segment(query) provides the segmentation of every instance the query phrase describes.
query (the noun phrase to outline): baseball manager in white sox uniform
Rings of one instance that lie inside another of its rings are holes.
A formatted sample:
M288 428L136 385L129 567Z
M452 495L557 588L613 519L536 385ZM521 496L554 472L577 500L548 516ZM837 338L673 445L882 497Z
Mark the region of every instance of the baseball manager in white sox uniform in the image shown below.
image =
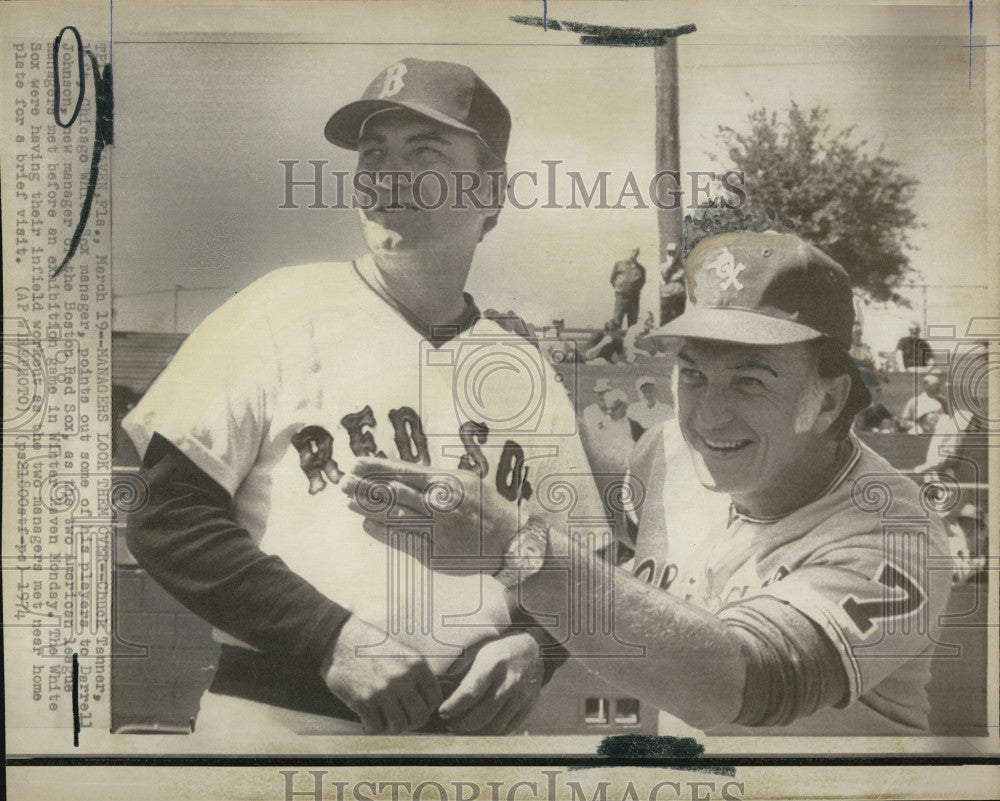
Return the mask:
M565 392L534 347L479 310L464 289L478 242L495 226L500 204L511 115L496 95L468 66L406 58L380 73L359 100L337 111L325 126L327 140L358 152L361 220L370 253L352 262L311 264L278 269L246 288L202 323L124 423L142 454L151 500L129 520L128 544L142 566L184 604L213 624L223 652L211 689L203 698L198 727L271 738L287 733L393 733L416 730L501 733L517 729L531 712L550 664L539 653L546 634L530 623L497 578L427 570L420 560L420 524L394 531L384 542L373 540L336 486L359 457L392 457L436 470L456 469L515 507L532 497L542 476L559 475L576 484L580 508L600 508ZM391 499L371 497L371 504L391 511Z
M632 457L636 557L632 573L595 562L564 529L550 527L546 543L527 555L503 555L510 532L531 523L529 503L518 518L490 495L435 521L435 544L450 548L468 534L460 517L487 518L482 550L521 568L520 597L529 610L574 619L567 609L610 609L616 639L643 647L642 656L606 660L595 657L606 633L579 627L563 644L606 680L662 709L660 731L669 733L677 718L712 734L927 735L929 709L927 691L937 621L950 593L945 531L918 487L851 435L851 422L869 396L849 355L854 311L846 271L814 247L791 234L738 232L705 239L693 249L687 263L690 302L686 312L657 333L677 339L676 385L677 417L645 433ZM422 469L399 464L395 488L415 502L423 485ZM369 478L341 484L348 494L371 488ZM370 467L361 459L355 470L364 477Z

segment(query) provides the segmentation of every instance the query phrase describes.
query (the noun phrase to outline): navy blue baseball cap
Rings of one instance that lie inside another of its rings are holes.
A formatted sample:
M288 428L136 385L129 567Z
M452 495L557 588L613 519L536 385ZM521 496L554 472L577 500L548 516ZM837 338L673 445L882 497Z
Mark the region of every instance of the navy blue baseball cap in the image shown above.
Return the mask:
M702 240L692 250L685 263L689 301L683 314L650 334L655 335L697 338L760 345L792 344L826 336L850 350L855 313L850 281L844 268L812 245L792 234L741 231L722 234Z
M499 98L471 68L456 63L405 58L383 70L370 84L359 101L350 103L333 114L325 125L325 136L333 144L356 151L363 123L376 112L394 108L408 109L450 127L476 135L499 160L505 160L511 127L511 118L508 110Z

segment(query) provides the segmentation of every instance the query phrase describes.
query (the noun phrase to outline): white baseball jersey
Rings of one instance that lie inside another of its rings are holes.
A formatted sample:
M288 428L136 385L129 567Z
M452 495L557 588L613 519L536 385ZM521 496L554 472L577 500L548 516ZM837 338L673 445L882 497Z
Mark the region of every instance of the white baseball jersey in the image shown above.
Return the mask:
M629 405L627 411L627 417L637 423L644 430L648 430L657 425L670 419L674 416L673 407L660 401L656 400L651 408L645 400L640 400Z
M320 263L278 269L253 284L204 320L123 424L143 454L156 431L234 496L235 522L246 529L264 552L276 555L328 597L425 655L436 669L444 670L463 647L496 633L510 621L501 585L490 577L449 575L424 569L402 541L392 549L369 536L337 484L359 455L386 456L453 470L460 467L476 470L513 503L528 497L534 505L545 481L559 475L578 484L580 514L601 508L575 428L574 410L549 366L530 343L485 317L436 348L408 323L403 311L373 291L374 261L370 255L353 263ZM243 645L219 631L217 640Z
M918 487L854 437L852 458L816 500L780 518L758 519L734 513L729 495L708 490L698 480L689 451L675 421L668 421L637 449L632 472L645 483L645 499L640 509L634 575L724 618L740 604L765 594L790 604L826 634L840 655L850 688L846 707L821 709L786 726L766 728L723 727L710 733L901 735L927 734L929 706L926 692L939 614L944 610L950 591L950 573L945 533L940 519L921 505ZM671 719L662 717L660 727L669 733Z

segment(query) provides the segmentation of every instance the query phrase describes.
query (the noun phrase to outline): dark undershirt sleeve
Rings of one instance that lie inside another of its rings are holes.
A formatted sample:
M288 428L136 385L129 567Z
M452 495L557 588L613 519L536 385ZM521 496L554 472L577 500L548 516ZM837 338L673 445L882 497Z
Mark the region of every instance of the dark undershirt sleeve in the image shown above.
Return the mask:
M224 489L161 435L155 433L146 452L141 475L148 484L149 500L142 509L130 515L127 530L127 545L141 566L186 607L216 627L258 649L287 659L301 672L317 672L350 612L331 600L290 569L279 557L263 553L247 531L233 521L232 499Z
M788 724L828 706L845 706L849 698L848 680L843 663L834 645L813 621L790 604L774 597L760 596L725 609L719 614L739 635L747 665L747 670L742 709L735 723L747 726L779 726Z
M548 631L520 606L516 606L510 610L512 630L524 630L538 642L543 669L543 686L549 682L558 668L566 662L570 654Z

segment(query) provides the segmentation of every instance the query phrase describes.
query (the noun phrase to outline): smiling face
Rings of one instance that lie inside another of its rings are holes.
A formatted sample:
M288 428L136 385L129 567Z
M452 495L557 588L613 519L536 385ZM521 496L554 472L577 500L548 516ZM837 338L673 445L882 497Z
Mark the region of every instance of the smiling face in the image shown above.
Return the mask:
M445 250L473 250L482 237L485 221L497 213L496 208L490 208L492 180L482 167L481 144L473 134L444 125L405 109L393 109L373 115L365 124L358 145L358 172L369 173L358 178L364 190L356 196L360 205L371 207L361 211L366 240L373 251L403 252ZM404 172L405 176L384 175L393 171ZM469 189L478 182L478 190Z
M678 418L681 431L692 452L700 481L711 490L727 492L750 513L767 514L777 506L787 505L789 495L802 485L802 476L823 473L822 455L830 451L825 434L842 405L828 395L816 373L809 348L805 343L765 347L689 339L679 349L677 359L677 392Z

